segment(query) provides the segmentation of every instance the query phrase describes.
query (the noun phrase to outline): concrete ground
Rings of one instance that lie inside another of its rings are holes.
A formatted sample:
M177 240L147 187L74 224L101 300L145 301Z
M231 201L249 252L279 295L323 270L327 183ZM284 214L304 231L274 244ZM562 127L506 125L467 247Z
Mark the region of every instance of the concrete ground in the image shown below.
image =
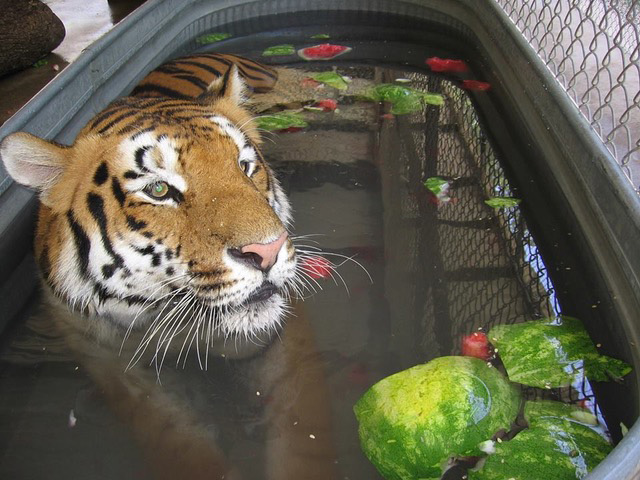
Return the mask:
M66 35L60 46L44 58L47 63L39 67L32 67L0 78L0 125L15 113L52 79L57 75L70 63L77 58L85 48L108 31L119 21L144 2L144 0L43 0L62 21L66 30Z

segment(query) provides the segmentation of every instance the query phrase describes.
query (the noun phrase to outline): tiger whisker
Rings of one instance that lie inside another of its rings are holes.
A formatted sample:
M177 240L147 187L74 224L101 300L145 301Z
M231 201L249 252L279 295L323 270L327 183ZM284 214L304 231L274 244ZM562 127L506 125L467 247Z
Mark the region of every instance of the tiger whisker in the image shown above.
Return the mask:
M160 373L171 344L174 338L187 328L187 325L184 321L186 317L189 313L192 305L190 304L194 301L194 297L190 297L190 303L184 308L180 317L174 320L174 327L163 331L156 345L156 352L152 359L155 366L158 379L160 379ZM164 349L161 357L158 365L158 355L164 344Z
M169 305L169 301L160 313L156 317L149 326L138 346L134 352L130 361L126 369L127 370L136 364L141 358L151 341L161 329L166 329L167 324L170 323L178 310L182 311L189 297L185 296L178 301L164 317L162 317L163 310Z

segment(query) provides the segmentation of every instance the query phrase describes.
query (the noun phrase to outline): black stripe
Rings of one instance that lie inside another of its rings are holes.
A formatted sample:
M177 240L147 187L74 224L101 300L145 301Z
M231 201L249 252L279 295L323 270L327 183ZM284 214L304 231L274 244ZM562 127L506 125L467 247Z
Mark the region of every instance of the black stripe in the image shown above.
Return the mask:
M108 172L108 168L105 162L102 162L98 168L97 168L93 178L93 182L98 186L103 185L107 181L109 173Z
M265 66L251 60L231 54L227 54L226 56L231 59L231 62L236 64L243 73L247 78L251 78L257 80L264 80L258 76L253 76L243 71L245 70L249 70L257 73L258 75L267 76L275 81L276 81L278 77L277 72L274 71Z
M124 263L122 257L115 252L108 234L106 214L104 208L104 201L101 196L90 192L87 196L87 204L90 212L94 219L97 223L100 230L103 247L106 251L114 260L115 267L121 267Z
M124 177L127 179L136 179L142 176L142 175L132 170L129 170L124 173Z
M146 83L137 87L133 90L132 95L137 96L141 96L147 93L157 93L164 97L179 99L187 99L191 97L171 88L160 85L153 83Z
M118 180L116 177L112 177L112 191L114 195L114 196L122 208L122 205L123 207L126 199L126 195L122 189Z
M127 223L128 225L131 230L136 231L140 230L146 227L148 223L142 220L138 220L134 217L129 215L126 217Z
M136 150L135 155L135 162L139 170L143 171L144 172L148 172L149 170L145 167L144 162L144 156L146 152L150 149L150 146L144 146L146 147L141 147Z
M81 273L86 276L88 268L90 247L90 242L89 238L81 226L76 220L71 210L67 211L67 218L73 235L79 262L79 268Z
M177 74L184 73L188 71L178 67L175 62L169 62L158 67L150 73L160 73L172 75ZM144 84L144 78L142 82Z
M145 247L144 248L132 246L132 248L142 255L154 255L155 253L155 249L153 245L149 245Z
M198 77L194 75L189 73L177 75L174 78L191 83L198 88L205 90L208 88L209 84Z
M179 61L178 64L190 65L195 67L200 68L214 74L218 77L220 77L224 74L222 72L214 67L201 63L197 61L183 60L185 61ZM232 62L220 58L216 58L216 60L228 66L230 66Z
M224 77L222 84L222 86L218 93L219 97L224 97L226 94L229 83L231 71L231 69L230 69L225 72Z
M103 265L102 269L102 273L104 278L107 279L111 278L115 272L115 266L113 265Z
M107 132L111 128L127 118L130 118L140 113L136 110L129 110L108 122L105 126L98 130L98 134L103 134Z
M119 301L125 301L129 306L134 305L145 304L149 299L136 295L129 295L122 297L122 296L110 293L105 286L98 282L96 282L93 287L94 293L99 297L100 303L104 303L106 301L110 299L115 299Z
M128 106L119 104L121 105L113 105L109 107L96 116L93 120L90 127L91 130L95 129L98 125L111 116L124 109L128 108Z

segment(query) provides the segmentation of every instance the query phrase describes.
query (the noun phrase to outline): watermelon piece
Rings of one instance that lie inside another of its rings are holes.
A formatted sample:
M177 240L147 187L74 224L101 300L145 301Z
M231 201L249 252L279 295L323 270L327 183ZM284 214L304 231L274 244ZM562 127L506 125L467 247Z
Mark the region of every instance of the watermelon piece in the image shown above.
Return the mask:
M481 91L483 92L488 90L492 87L489 83L475 80L469 80L464 80L461 82L462 88L473 91Z
M512 197L493 197L486 200L485 199L485 203L489 206L493 208L508 208L518 206L521 201L520 199Z
M596 427L599 425L597 417L586 408L578 406L550 400L537 400L535 401L529 401L525 404L524 415L526 422L532 427L536 426L550 419L561 419L580 423L587 426ZM603 434L603 430L596 430Z
M282 56L291 55L295 53L295 49L293 45L287 44L277 45L269 47L264 50L262 54L264 56Z
M486 334L481 332L475 332L462 338L461 352L463 356L468 356L477 358L486 361L493 357L493 353Z
M330 277L333 267L330 261L321 256L308 256L301 259L301 269L312 278L317 279Z
M308 88L318 88L321 84L322 83L310 77L305 77L301 82L301 86Z
M424 62L430 67L432 71L436 72L447 73L463 73L468 71L468 66L464 61L455 59L444 59L437 57L431 57Z
M281 131L292 128L304 128L308 126L308 124L300 114L295 112L279 112L274 114L258 116L255 120L258 128L269 131Z
M425 187L430 190L432 194L429 198L429 203L437 206L448 203L452 199L449 195L450 187L450 183L446 180L439 177L428 177L424 182ZM464 340L463 343L464 346Z
M323 110L325 112L333 111L337 109L338 105L337 101L333 99L323 99L325 100L320 100L315 103L314 106L319 108Z
M601 381L621 378L632 370L628 364L620 360L599 354L579 319L566 316L560 316L510 325L497 325L490 330L488 336L492 344L497 348L510 380L531 386L545 388L568 386L585 374L590 380Z
M483 454L478 445L492 437L498 430L510 428L517 415L520 404L519 394L500 372L476 358L458 356L438 357L426 364L416 366L385 378L374 385L355 404L354 411L359 423L359 436L363 451L385 479L392 480L440 478L442 471L441 465L451 456L470 456Z
M329 60L346 53L352 50L352 48L344 46L326 43L310 47L299 49L297 53L302 58L309 61L312 60Z
M603 460L612 449L611 444L590 425L575 419L583 417L584 410L563 403L551 401L530 401L525 404L525 417L531 427L519 433L511 441L494 444L495 452L488 457L480 471L470 471L468 476L470 480L502 480L512 478L523 480L537 480L541 479L568 480L581 479L599 463Z
M337 73L332 71L323 72L312 75L312 79L316 81L327 85L340 90L346 90L348 87L348 83L346 79L341 75Z
M448 181L440 177L429 177L424 181L424 185L432 192L437 195L449 189L449 185L450 185Z
M195 41L200 44L209 44L218 42L231 37L231 34L227 33L210 33L212 34L207 34L197 37Z
M366 93L363 98L366 100L380 102L388 102L392 104L391 114L405 114L419 111L423 108L424 104L428 104L440 106L444 104L444 99L442 95L425 92L401 85L393 84L381 84L375 86Z

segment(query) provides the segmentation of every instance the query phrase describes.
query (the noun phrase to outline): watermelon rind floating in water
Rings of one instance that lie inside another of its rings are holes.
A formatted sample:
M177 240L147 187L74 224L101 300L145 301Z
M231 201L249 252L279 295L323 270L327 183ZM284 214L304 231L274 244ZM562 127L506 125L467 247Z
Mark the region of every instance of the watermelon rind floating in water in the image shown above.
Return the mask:
M196 38L196 42L200 44L207 44L216 43L231 37L231 34L227 33L212 33L208 34L202 35Z
M355 404L354 411L359 423L359 434L362 450L386 480L439 478L442 473L442 465L452 456L481 455L480 445L502 429L508 430L516 417L520 406L520 395L501 373L477 358L457 356L446 356L437 358L423 365L418 365L385 378L371 387Z
M511 197L493 197L486 200L485 199L485 203L489 206L493 208L508 208L515 207L519 205L522 200L517 198Z
M295 49L293 45L287 44L283 44L281 45L277 45L271 46L267 48L263 51L262 56L283 56L292 55L295 53Z
M580 320L567 316L559 316L509 325L497 325L488 332L489 341L495 346L511 381L535 387L550 388L567 386L585 376L594 381L616 380L629 373L632 369L628 364L620 360L600 354L597 350Z
M254 120L258 127L263 130L270 131L276 131L285 130L291 128L304 128L308 126L308 124L300 114L296 112L285 112L287 111L266 115L261 115Z
M440 106L444 105L444 97L441 95L422 91L402 85L387 83L383 83L375 86L367 91L362 98L365 100L379 102L387 102L391 104L391 113L395 115L412 113L421 111L425 104Z
M527 402L525 406L525 417L530 427L520 432L511 440L494 444L495 450L478 470L468 472L468 480L503 480L511 478L522 480L537 480L541 479L568 480L581 479L605 458L613 448L607 439L593 427L595 418L586 410L559 402L543 400Z
M330 86L339 90L346 90L348 87L348 82L345 77L335 72L331 71L323 72L310 75L312 79L323 84Z

